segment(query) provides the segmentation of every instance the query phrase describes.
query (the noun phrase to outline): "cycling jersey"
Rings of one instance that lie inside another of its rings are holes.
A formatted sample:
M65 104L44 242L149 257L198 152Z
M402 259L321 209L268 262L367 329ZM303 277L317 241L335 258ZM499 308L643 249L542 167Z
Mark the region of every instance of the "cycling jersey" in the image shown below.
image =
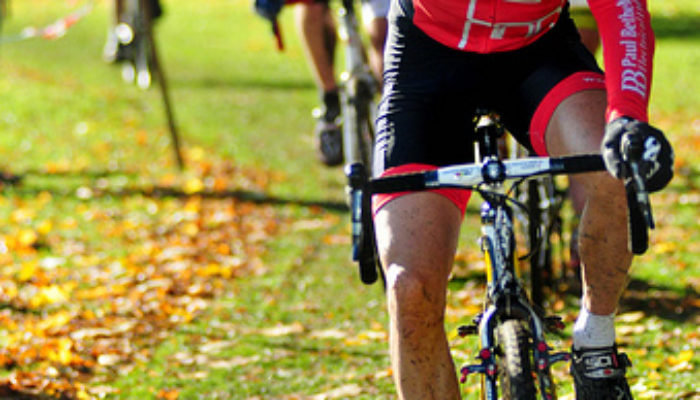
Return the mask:
M413 23L433 39L449 47L460 50L479 53L489 53L511 51L531 44L555 26L566 4L566 0L400 0L404 7L411 10ZM651 77L654 40L645 0L589 0L589 5L598 23L603 43L609 106L607 120L623 115L646 121Z

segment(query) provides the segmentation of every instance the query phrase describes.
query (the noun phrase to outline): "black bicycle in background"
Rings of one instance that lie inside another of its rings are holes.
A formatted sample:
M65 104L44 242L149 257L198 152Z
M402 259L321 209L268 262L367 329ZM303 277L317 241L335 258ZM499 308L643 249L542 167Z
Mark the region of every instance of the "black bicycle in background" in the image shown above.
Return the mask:
M569 262L571 242L577 240L574 231L578 225L570 222L573 218L573 211L565 209L569 198L569 189L566 182L557 178L564 178L550 175L543 175L532 178L514 188L514 197L526 207L514 209L514 218L521 233L527 253L523 260L529 267L526 272L529 292L532 303L539 308L545 307L546 301L551 301L559 291L560 284L567 284L568 277L577 271L569 271L572 267ZM500 146L499 151L505 146L505 157L512 159L536 156L509 136L504 146Z
M345 165L352 165L361 163L369 169L371 166L372 150L374 138L374 121L376 114L376 99L379 92L379 84L371 71L368 61L366 50L359 32L357 19L353 0L342 0L342 5L339 11L339 36L344 45L345 70L340 74L341 90L341 103L343 146L343 154Z
M145 89L151 86L157 61L154 55L153 49L154 45L151 39L152 31L152 23L162 15L162 9L158 0L115 0L115 24L111 29L108 40L105 46L104 57L106 61L120 63L122 68L122 78L128 82L134 82L141 88Z
M184 169L184 162L180 148L180 140L170 99L168 86L166 77L159 59L153 32L153 24L163 13L159 0L115 0L115 11L116 25L110 29L103 56L106 61L118 63L122 65L122 78L128 82L135 82L140 88L145 89L149 88L154 80L159 83L176 162L180 169Z
M361 280L366 283L377 281L379 265L377 258L369 198L373 194L448 188L470 189L480 194L483 200L480 210L482 235L479 241L486 269L486 286L483 310L469 323L458 327L459 336L478 335L480 346L477 352L476 363L464 365L459 369L464 383L471 374L480 375L483 399L551 400L556 398L555 384L552 378L550 368L554 363L570 359L570 353L563 351L553 352L546 340L545 333L563 328L561 319L534 305L523 282L516 253L516 231L514 227L514 209L522 209L525 215L532 216L527 206L516 199L516 187L536 177L599 171L606 170L601 155L580 155L556 158L548 157L524 157L504 160L499 156L498 141L504 131L496 117L485 111L477 115L476 131L478 162L449 166L431 171L367 179L362 163L351 165L349 170L357 172L351 182L353 259L359 263ZM621 152L629 166L631 185L627 185L630 228L630 247L635 254L642 254L648 246L647 228L654 228L649 199L641 172L643 144L628 134L623 138Z

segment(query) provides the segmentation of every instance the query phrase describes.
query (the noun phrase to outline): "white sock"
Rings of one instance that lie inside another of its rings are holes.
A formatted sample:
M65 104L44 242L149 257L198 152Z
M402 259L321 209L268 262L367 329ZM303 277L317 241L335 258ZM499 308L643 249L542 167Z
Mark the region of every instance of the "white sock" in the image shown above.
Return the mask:
M608 347L613 345L615 340L614 317L615 313L608 315L595 315L591 313L582 305L580 313L575 323L573 330L573 345L575 349L601 347Z

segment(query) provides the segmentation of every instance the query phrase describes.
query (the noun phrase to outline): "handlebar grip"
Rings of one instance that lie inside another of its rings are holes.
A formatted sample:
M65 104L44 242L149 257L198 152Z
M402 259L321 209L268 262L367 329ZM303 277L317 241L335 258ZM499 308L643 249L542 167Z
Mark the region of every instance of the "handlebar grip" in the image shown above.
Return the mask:
M566 171L566 173L577 173L601 171L605 170L605 165L602 156L597 154L586 154L584 155L578 155L561 157L551 160L552 164L552 169L556 171Z
M628 209L628 233L629 237L628 241L631 251L635 254L639 255L645 253L648 248L648 226L643 209L644 205L639 203L637 189L634 180L629 180L625 185L627 197Z
M374 228L371 216L371 195L366 191L367 185L367 174L364 166L360 163L356 163L346 167L346 173L349 179L350 187L352 234L352 241L353 247L352 252L353 260L358 262L360 279L363 283L368 285L376 282L379 276L378 269L378 262L376 254L376 247L374 239Z
M371 193L375 194L380 193L392 193L406 191L420 191L428 188L427 181L437 181L437 175L436 171L425 171L427 172L388 176L374 179L369 182Z

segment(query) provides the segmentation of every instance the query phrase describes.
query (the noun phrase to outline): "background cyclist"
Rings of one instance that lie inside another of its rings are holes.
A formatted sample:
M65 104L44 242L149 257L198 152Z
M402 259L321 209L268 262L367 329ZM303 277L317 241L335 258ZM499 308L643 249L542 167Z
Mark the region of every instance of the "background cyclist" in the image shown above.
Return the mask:
M322 162L329 166L339 165L342 161L342 153L326 149L339 149L339 145L324 146L320 144L324 141L330 141L338 144L342 142L342 133L339 125L340 109L340 101L336 76L334 68L335 51L337 38L336 24L329 6L329 0L310 0L303 2L297 6L296 19L299 34L304 44L305 53L320 95L321 107L314 113L318 119L315 132L319 157ZM370 42L368 53L370 66L378 81L381 83L382 63L387 24L386 18L389 7L389 0L368 0L362 2L362 20Z
M125 56L124 52L125 44L120 43L115 29L119 23L123 21L124 0L115 0L113 9L112 20L108 29L107 39L103 49L103 59L107 62L116 62L123 61ZM162 16L163 10L159 0L146 0L146 6L148 9L150 17L155 20Z
M521 142L541 154L560 155L599 152L602 144L608 173L585 174L574 178L585 190L586 204L581 221L580 247L583 275L583 293L580 314L574 327L572 371L578 399L631 399L625 376L628 360L615 346L614 316L633 256L627 246L627 206L618 144L623 131L635 131L647 143L654 144L654 159L647 180L650 190L660 190L672 177L672 150L661 132L646 124L654 41L645 0L588 0L604 44L605 76L582 43L569 16L567 0L520 1L494 0L392 0L384 75L384 90L377 126L375 174L387 175L471 160L471 117L476 107L488 107L499 113L508 130ZM374 203L378 251L386 269L388 306L390 317L390 350L396 388L401 399L457 399L460 395L444 329L446 288L458 240L460 226L469 195L465 190L448 190L375 196Z

